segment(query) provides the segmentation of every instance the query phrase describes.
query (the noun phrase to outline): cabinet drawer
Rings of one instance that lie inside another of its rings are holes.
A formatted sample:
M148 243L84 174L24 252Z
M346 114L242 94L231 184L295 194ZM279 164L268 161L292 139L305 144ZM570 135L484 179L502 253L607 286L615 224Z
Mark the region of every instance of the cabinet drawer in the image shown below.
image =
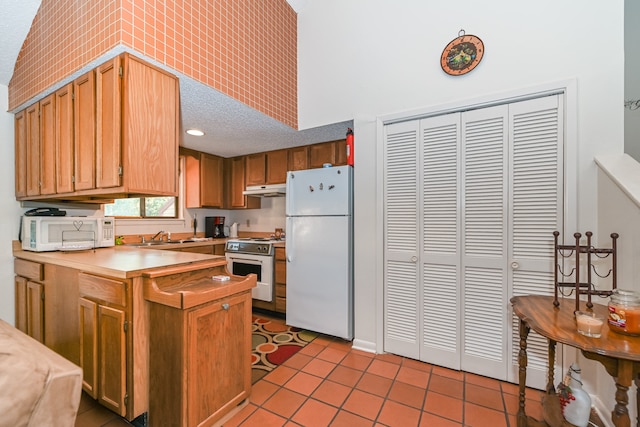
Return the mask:
M275 255L275 260L280 260L285 261L286 259L285 248L281 247L276 247L275 250L274 257Z
M126 305L126 284L127 283L111 279L90 275L82 272L79 276L79 288L81 296L87 296L109 303L125 307Z
M282 313L286 312L286 298L276 297L276 311L278 312L282 312Z
M276 284L275 289L276 297L279 297L286 298L286 285L280 284Z
M213 255L213 247L212 245L208 245L206 246L198 246L180 249L184 252L195 253L206 254Z
M44 268L43 264L31 261L20 259L14 259L14 270L15 274L33 280L40 281L44 280Z

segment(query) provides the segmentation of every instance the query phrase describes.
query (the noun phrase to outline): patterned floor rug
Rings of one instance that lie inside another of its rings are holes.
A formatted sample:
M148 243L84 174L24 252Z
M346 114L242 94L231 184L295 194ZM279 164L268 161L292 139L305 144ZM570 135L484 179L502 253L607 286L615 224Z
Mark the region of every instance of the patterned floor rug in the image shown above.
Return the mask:
M258 317L254 315L252 329L252 382L253 384L299 351L310 342L317 337L317 333L287 326L283 320Z

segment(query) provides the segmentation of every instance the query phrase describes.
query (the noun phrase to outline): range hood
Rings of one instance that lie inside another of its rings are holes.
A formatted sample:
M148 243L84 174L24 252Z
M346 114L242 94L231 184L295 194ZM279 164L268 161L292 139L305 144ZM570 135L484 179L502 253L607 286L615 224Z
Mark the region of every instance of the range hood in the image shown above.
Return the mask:
M247 186L245 191L243 191L243 195L251 196L268 197L281 197L285 196L286 190L286 184L272 184L270 185Z

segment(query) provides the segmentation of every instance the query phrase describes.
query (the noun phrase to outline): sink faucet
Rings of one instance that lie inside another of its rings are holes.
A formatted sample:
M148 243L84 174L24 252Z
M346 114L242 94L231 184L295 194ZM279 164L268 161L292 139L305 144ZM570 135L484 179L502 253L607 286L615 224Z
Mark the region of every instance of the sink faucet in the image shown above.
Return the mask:
M154 241L157 237L163 235L161 234L165 233L165 231L161 230L152 237L149 239L152 241ZM160 237L160 242L162 239L162 237Z

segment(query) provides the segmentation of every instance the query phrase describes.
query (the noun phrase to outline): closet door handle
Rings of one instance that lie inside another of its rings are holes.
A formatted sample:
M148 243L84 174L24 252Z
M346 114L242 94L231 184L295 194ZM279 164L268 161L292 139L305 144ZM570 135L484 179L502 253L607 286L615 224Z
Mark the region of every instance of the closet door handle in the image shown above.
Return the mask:
M411 258L411 262L416 263L418 259L417 256L412 256Z
M514 261L511 264L511 266L512 270L516 270L520 268L520 266L518 262Z

